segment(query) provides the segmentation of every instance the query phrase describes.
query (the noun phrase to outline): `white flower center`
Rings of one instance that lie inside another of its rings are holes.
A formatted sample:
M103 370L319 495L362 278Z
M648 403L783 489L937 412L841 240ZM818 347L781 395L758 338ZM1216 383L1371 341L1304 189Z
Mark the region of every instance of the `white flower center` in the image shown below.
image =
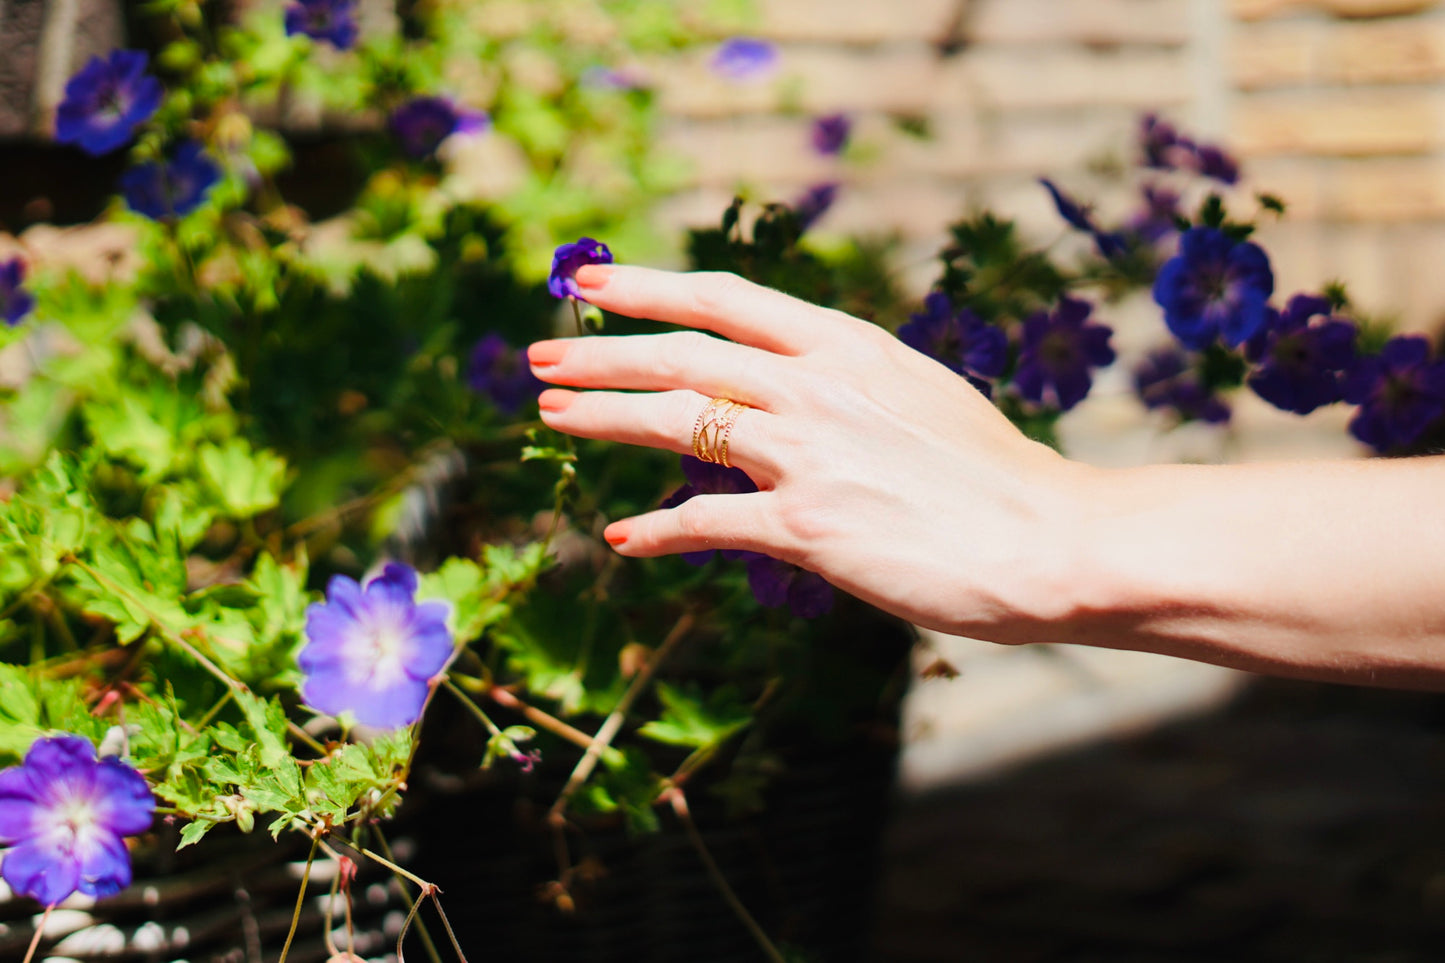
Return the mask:
M352 682L365 683L374 688L387 688L407 678L404 660L408 652L409 635L402 626L396 624L391 618L379 617L360 624L351 656L348 675Z
M66 792L62 797L49 807L41 818L43 833L64 851L71 852L98 828L99 823L92 799Z

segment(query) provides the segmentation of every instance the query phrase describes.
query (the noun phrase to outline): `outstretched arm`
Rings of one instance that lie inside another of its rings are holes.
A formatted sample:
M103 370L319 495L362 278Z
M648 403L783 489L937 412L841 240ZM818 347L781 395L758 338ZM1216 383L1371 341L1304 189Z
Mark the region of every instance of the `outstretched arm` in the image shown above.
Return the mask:
M870 324L722 274L684 274L621 266L590 266L576 274L587 299L606 310L698 330L540 342L529 351L535 373L551 383L595 391L548 390L540 397L544 421L561 431L688 453L697 416L713 396L748 404L731 431L729 457L758 483L758 493L706 495L609 526L606 537L622 554L644 556L721 547L759 551L818 572L837 586L902 617L945 632L1007 643L1054 641L1145 650L1268 672L1363 683L1445 688L1445 512L1432 511L1445 471L1445 459L1230 466L1164 466L1109 471L1074 463L1025 438L965 380Z

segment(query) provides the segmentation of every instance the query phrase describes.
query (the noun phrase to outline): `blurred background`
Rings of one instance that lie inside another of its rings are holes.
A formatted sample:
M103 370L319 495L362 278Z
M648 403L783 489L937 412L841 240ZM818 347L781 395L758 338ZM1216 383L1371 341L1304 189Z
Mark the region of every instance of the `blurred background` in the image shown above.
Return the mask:
M746 5L750 33L778 43L779 69L763 82L733 83L709 70L707 46L637 62L660 107L658 149L677 162L671 188L656 207L657 263L681 261L666 240L715 219L739 191L757 200L792 200L820 181L842 185L816 234L883 238L905 291L920 296L937 272L933 257L958 215L987 207L1017 218L1030 238L1045 244L1060 233L1058 216L1036 178L1048 175L1110 217L1123 216L1134 197L1115 175L1129 161L1141 114L1153 110L1239 157L1246 191L1267 191L1287 202L1289 216L1260 230L1284 295L1344 278L1358 307L1405 330L1439 334L1445 299L1445 4L1420 0L759 0ZM876 953L885 960L1435 960L1445 955L1445 709L1437 697L1252 679L1224 670L1130 653L994 646L934 636L921 647L905 720L902 786L889 843ZM96 174L97 198L66 196L54 188L103 163L48 144L47 124L69 75L90 56L124 45L128 12L121 0L0 0L0 226L44 251L50 227L89 220L120 167ZM1322 457L1359 454L1338 411L1297 418L1242 396L1230 433L1186 427L1165 437L1132 399L1122 363L1062 426L1068 453L1105 465L1182 458ZM454 162L480 194L509 191L515 164L504 137L487 138ZM1122 352L1141 352L1159 331L1157 308L1145 298L1110 308ZM853 121L852 142L842 159L818 155L807 139L807 119L840 111ZM337 124L296 104L290 125L320 138ZM388 30L393 0L361 0L367 30ZM486 4L493 24L528 16L526 0Z

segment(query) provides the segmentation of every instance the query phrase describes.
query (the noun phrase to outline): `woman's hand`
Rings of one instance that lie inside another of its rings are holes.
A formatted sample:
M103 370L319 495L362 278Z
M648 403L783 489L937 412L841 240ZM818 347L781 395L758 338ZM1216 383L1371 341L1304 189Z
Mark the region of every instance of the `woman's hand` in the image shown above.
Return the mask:
M695 423L711 397L724 397L747 404L729 435L729 460L755 480L757 493L699 495L674 508L616 521L605 536L623 555L648 556L716 548L753 550L802 566L860 598L923 626L999 641L1036 641L1040 626L1067 616L1071 525L1088 470L1027 439L964 379L868 322L803 302L728 274L684 274L627 266L588 266L575 277L589 302L614 313L713 332L722 338L691 331L539 342L528 351L534 373L545 381L592 391L546 390L539 401L546 424L567 433L691 453Z

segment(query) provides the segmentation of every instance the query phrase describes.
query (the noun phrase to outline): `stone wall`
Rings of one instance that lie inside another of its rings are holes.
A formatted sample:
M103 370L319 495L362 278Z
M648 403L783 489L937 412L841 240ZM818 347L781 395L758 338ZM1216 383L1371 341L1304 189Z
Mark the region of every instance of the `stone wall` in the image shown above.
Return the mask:
M772 82L735 85L708 74L705 49L688 58L650 66L661 86L667 119L661 141L692 163L687 189L664 206L670 224L711 222L739 187L766 199L789 199L817 180L841 179L847 187L823 228L838 231L897 231L906 243L901 259L915 287L927 283L928 259L948 221L970 207L990 205L1017 216L1042 239L1058 225L1035 178L1046 173L1118 214L1130 201L1119 188L1090 172L1108 155L1124 157L1139 113L1157 109L1197 134L1237 147L1253 187L1275 192L1291 203L1288 220L1263 231L1285 292L1345 277L1366 310L1396 316L1405 327L1431 330L1445 315L1445 169L1445 8L1439 0L755 0L758 33L780 42L784 67ZM67 76L88 56L121 41L119 0L0 0L0 141L40 133ZM854 156L841 167L811 154L805 118L824 111L847 111L857 121ZM932 139L912 137L899 121L928 125Z
M781 199L838 172L809 153L798 114L844 109L857 117L860 161L841 172L848 188L825 227L841 230L897 229L911 243L908 264L926 256L948 218L972 206L993 205L1018 216L1044 238L1057 223L1033 178L1047 173L1116 212L1128 199L1089 170L1111 153L1122 156L1140 111L1157 109L1199 135L1236 147L1251 186L1276 193L1291 203L1288 219L1263 231L1285 292L1345 277L1366 310L1397 316L1407 328L1434 328L1445 316L1445 217L1445 8L1436 0L890 0L759 0L762 33L783 45L783 80L759 86L731 86L707 77L700 62L672 65L664 73L669 122L664 141L695 164L691 189L668 208L678 222L713 216L738 185ZM897 120L925 118L936 136L923 143L900 131Z

